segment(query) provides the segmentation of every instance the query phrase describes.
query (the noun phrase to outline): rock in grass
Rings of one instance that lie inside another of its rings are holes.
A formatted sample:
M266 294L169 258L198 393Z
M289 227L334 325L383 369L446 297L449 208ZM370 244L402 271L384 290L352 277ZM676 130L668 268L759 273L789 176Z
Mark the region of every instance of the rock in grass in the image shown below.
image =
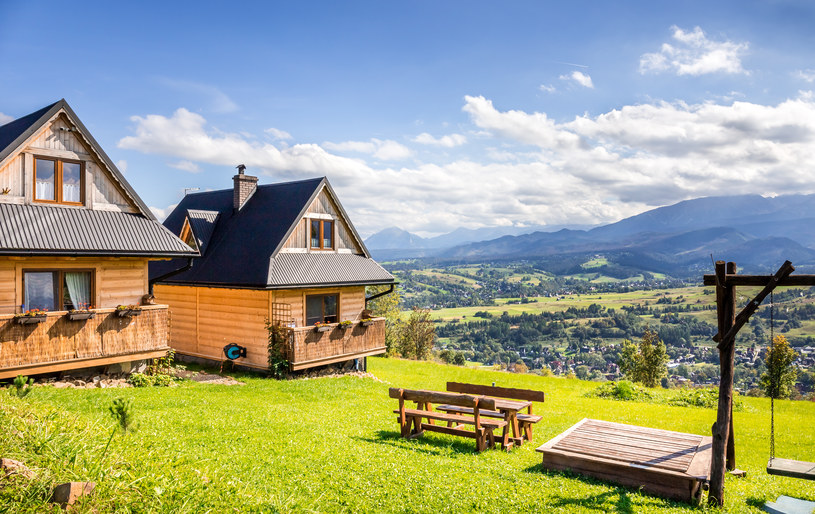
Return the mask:
M75 503L82 496L90 495L94 491L96 483L92 482L68 482L56 486L52 495L51 502L59 504L64 508Z
M0 458L0 470L4 476L0 478L6 478L15 475L21 476L27 479L34 479L36 474L21 462L6 458Z

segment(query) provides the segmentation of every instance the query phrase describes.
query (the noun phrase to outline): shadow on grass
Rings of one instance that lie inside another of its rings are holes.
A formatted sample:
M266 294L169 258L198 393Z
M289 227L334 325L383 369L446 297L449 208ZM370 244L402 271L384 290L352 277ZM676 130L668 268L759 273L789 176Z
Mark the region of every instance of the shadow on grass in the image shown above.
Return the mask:
M406 439L401 437L401 433L397 431L387 430L379 430L374 437L361 437L357 436L351 438L361 441L379 444L384 444L396 447L405 447L405 444L413 445L410 449L423 453L434 455L443 455L447 454L451 451L455 454L468 455L477 454L474 440L469 440L457 438L454 440L449 439L434 433L430 434L426 433L413 439Z
M587 497L575 498L553 496L553 506L560 507L569 507L569 511L579 508L604 512L631 513L640 510L644 507L643 500L650 506L658 508L664 508L669 506L682 508L692 511L697 511L696 507L688 504L648 495L647 493L639 493L636 488L621 486L612 482L605 481L567 471L556 471L543 468L542 464L535 464L524 469L523 472L539 474L546 479L566 478L580 481L588 485L596 485L613 487L613 490ZM635 508L630 497L633 493L639 500ZM613 503L613 511L609 509Z

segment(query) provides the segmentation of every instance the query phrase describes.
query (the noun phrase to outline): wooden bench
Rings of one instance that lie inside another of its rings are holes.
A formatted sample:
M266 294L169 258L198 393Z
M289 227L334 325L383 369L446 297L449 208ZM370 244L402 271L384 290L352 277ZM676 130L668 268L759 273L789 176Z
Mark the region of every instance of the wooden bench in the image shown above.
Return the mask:
M545 398L544 392L534 390L499 387L455 382L447 382L447 390L451 392L480 395L506 399L544 402ZM532 415L532 405L530 402L526 414L518 412L516 416L519 433L523 433L526 440L532 440L532 426L541 420L542 416ZM450 405L440 405L437 410L462 414L472 414L471 410L465 407ZM488 417L506 419L506 414L503 412L482 410L480 415ZM520 436L515 441L519 446L522 442Z
M393 412L399 415L398 419L403 437L412 438L422 435L425 430L475 439L478 452L495 446L495 430L507 427L507 421L486 418L482 416L482 410L495 411L495 399L463 394L423 390L412 390L397 388L389 388L389 397L399 400L399 409ZM433 411L432 404L447 404L453 406L466 408L470 410L467 414L455 414ZM406 400L416 402L416 409L410 409L405 407ZM446 422L447 426L437 425L433 421ZM473 430L467 430L467 426L472 426Z

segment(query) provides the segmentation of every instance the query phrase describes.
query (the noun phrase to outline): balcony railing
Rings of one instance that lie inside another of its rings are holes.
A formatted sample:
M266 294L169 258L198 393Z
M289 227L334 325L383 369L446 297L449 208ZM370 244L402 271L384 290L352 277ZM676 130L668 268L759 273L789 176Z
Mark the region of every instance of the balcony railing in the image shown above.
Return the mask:
M361 322L354 322L349 328L343 328L336 324L326 325L327 331L318 332L314 326L293 328L288 356L292 370L297 370L379 354L385 353L385 330L386 322L385 318L373 318L366 327Z
M13 315L0 315L0 379L23 375L54 372L159 357L167 353L168 348L168 307L164 305L143 306L139 317L120 317L114 309L95 309L95 318L86 320L70 320L66 312L48 312L44 321L33 324L20 324Z

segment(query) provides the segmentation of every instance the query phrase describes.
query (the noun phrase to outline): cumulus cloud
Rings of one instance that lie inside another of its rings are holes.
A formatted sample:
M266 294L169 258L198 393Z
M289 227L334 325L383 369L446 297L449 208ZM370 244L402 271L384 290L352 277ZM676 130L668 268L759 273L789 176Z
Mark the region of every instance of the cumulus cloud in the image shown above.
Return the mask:
M436 138L430 134L425 132L420 134L413 139L413 141L420 144L445 147L450 148L456 147L464 144L468 141L465 136L461 134L453 134L445 135L439 138Z
M3 125L8 123L14 120L15 118L13 117L0 112L0 125Z
M270 181L327 175L359 230L370 233L396 224L412 232L435 233L482 226L612 222L653 207L720 192L774 194L815 193L815 167L811 166L811 156L815 151L815 95L805 93L770 106L740 100L698 103L660 102L626 106L596 115L557 120L542 112L498 108L491 100L481 96L466 96L462 107L472 126L467 135L479 133L481 151L471 155L457 152L453 162L387 166L376 153L387 147L386 140L348 141L343 143L295 144L283 150L247 135L221 133L200 116L180 108L170 117L155 115L133 118L134 134L119 141L119 147L168 156L178 160L232 167L243 162L253 171L274 176ZM354 152L361 157L353 160L330 152Z
M726 73L730 74L747 73L742 67L741 58L748 50L749 44L745 42L721 41L710 40L699 26L688 32L678 27L672 26L674 44L664 43L658 52L643 54L640 59L640 73L644 74L650 72L672 72L678 75L690 75L695 76L713 73Z
M187 160L183 160L173 163L169 163L168 166L179 170L186 171L192 173L197 173L201 171L201 168L195 163Z
M395 141L373 138L369 141L349 141L337 143L329 142L325 142L321 145L328 150L339 152L347 152L369 154L380 160L399 160L407 158L412 155L412 151L407 147Z
M576 83L581 86L588 88L594 88L592 80L590 76L579 71L574 71L568 75L561 75L559 78L562 80L572 81Z
M161 208L153 206L149 206L150 210L157 219L162 223L166 218L175 208L177 205L176 203L165 208Z
M264 132L270 135L273 139L278 140L289 140L293 138L288 132L274 128L267 128Z

